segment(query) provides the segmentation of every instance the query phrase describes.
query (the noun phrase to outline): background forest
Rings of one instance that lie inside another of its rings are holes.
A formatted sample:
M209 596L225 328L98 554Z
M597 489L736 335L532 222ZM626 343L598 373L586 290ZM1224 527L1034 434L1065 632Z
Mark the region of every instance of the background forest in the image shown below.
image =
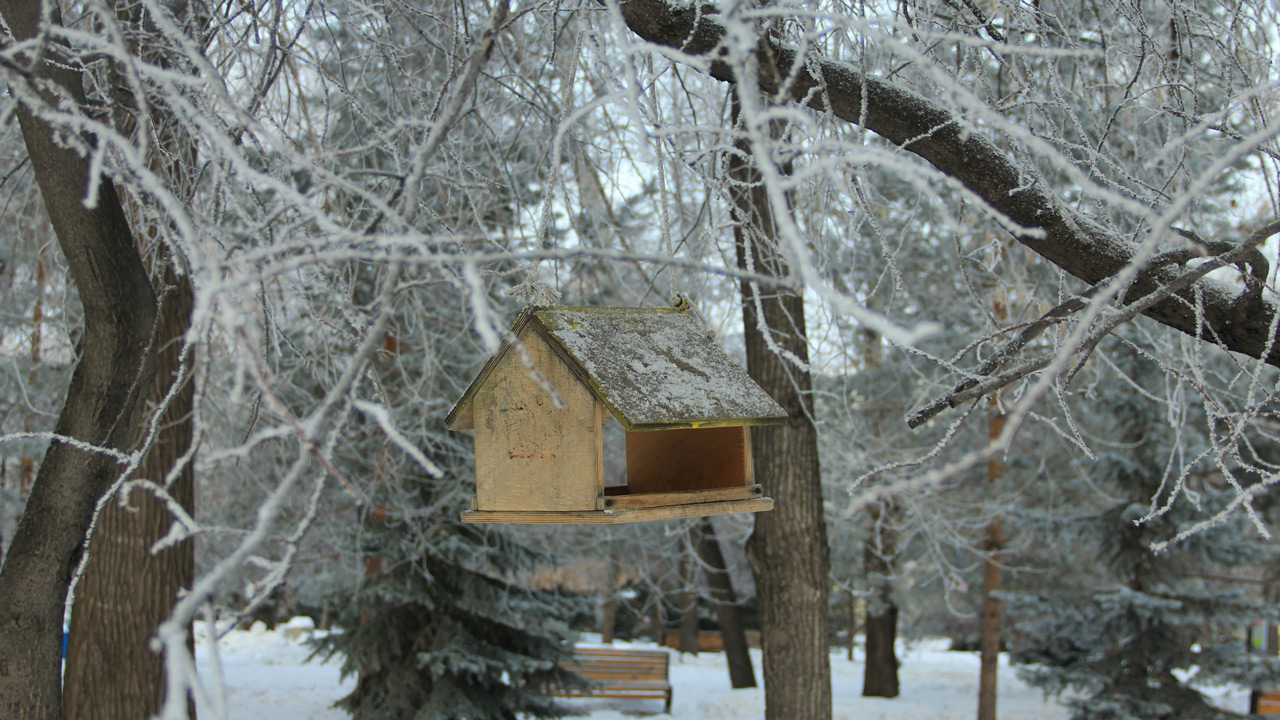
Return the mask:
M577 682L556 665L579 630L639 635L688 621L723 626L732 607L762 636L767 718L830 718L829 654L856 634L867 647L866 694L898 695L895 636L945 634L983 649L979 720L996 717L995 655L1005 646L1047 692L1067 690L1077 718L1214 717L1183 671L1195 665L1197 682L1280 685L1280 661L1252 649L1248 629L1275 619L1280 298L1275 291L1280 175L1277 6L1264 0L781 2L346 0L0 0L0 213L9 232L0 248L0 624L0 717L218 717L217 692L194 673L192 620L305 611L345 629L321 647L360 679L342 706L359 718L509 718L556 713L539 688ZM464 525L458 518L474 491L471 436L445 430L444 417L529 304L657 307L684 304L790 415L787 424L753 430L755 476L778 506L768 514L597 528Z

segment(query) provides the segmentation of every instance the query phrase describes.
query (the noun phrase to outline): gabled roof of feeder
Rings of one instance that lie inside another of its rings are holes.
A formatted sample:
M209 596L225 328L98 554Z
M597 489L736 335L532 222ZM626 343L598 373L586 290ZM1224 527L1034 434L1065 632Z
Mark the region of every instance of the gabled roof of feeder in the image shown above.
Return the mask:
M676 308L553 307L534 307L523 312L513 326L509 337L520 336L527 328L539 334L627 430L643 430L772 424L787 420L786 412L711 338L699 321ZM489 361L445 419L448 427L454 429L475 392L513 345L509 338Z

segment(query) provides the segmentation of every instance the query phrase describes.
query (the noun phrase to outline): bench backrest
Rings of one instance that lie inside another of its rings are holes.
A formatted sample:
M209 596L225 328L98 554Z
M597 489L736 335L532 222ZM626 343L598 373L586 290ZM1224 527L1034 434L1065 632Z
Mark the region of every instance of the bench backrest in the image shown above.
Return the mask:
M575 648L574 660L580 667L574 668L583 676L594 679L654 679L666 681L668 677L669 663L669 656L666 651L646 650L622 650L603 648Z

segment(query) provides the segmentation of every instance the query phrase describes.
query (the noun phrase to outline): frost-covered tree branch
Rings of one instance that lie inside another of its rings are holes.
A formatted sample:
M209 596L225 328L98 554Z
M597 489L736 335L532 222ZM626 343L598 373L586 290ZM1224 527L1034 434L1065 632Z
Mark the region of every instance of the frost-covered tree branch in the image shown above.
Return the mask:
M1047 366L1053 356L1022 362L997 376L992 376L993 372L1011 361L1014 356L1053 324L1061 323L1075 313L1087 307L1090 299L1102 289L1102 285L1095 285L1084 293L1059 305L1022 330L973 371L972 377L956 386L952 392L908 417L908 425L914 428L934 417L945 408L956 406L995 391ZM1234 264L1250 264L1253 274L1249 274L1250 287L1245 296L1261 297L1268 264L1258 247L1262 242L1280 232L1280 221L1255 231L1243 244L1217 243L1212 248L1222 253L1184 273L1148 295L1136 298L1115 312L1108 314L1103 322L1091 330L1082 347L1085 357L1105 337L1122 325L1170 296L1189 288L1213 271ZM1166 264L1182 264L1201 255L1194 251L1179 251L1160 255L1150 264L1156 268Z
M854 65L802 51L767 36L756 38L759 88L768 93L783 93L787 99L862 126L923 159L983 199L996 220L1022 244L1090 285L1130 274L1125 296L1141 298L1174 280L1176 271L1166 266L1148 267L1152 244L1139 244L1069 206L1035 169L1019 162L989 138L985 128L898 83L863 73ZM1146 315L1194 337L1208 337L1223 347L1280 366L1280 355L1270 331L1280 305L1271 295L1242 296L1235 289L1215 278L1206 278L1145 310ZM629 28L645 40L678 51L673 55L728 83L739 80L724 59L727 44L745 39L731 38L715 4L697 3L680 6L661 0L631 0L619 6ZM1280 127L1270 127L1247 138L1230 152L1237 157L1274 138ZM1170 220L1151 208L1150 233L1168 234Z

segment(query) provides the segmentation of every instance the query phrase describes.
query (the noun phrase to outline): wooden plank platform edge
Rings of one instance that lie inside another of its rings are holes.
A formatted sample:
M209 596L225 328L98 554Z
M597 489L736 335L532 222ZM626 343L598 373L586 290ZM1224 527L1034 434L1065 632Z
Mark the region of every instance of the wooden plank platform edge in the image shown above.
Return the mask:
M597 498L597 510L613 509L617 510L730 501L755 499L763 496L763 487L757 484L737 487L655 493L624 494L614 495Z
M772 498L760 497L752 499L664 506L612 509L597 511L466 511L461 514L461 521L471 523L540 524L613 524L699 517L716 515L770 511L775 506Z

